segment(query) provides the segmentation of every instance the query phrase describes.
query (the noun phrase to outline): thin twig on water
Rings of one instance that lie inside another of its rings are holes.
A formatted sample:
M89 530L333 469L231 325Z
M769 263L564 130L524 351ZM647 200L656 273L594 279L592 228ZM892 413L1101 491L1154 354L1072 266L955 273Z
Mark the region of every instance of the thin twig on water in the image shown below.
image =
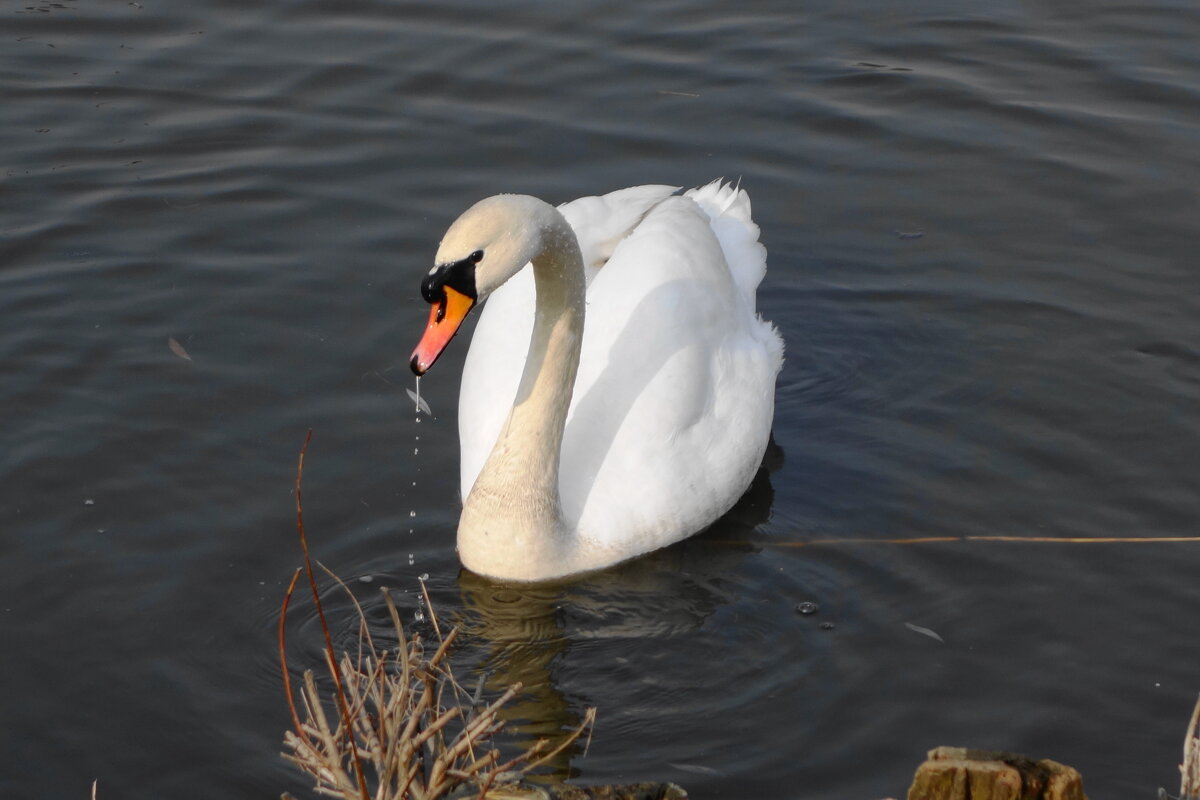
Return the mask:
M960 536L926 536L891 538L843 537L803 540L771 540L762 542L763 546L796 548L827 546L890 545L902 545L966 543L1059 544L1169 544L1200 543L1200 536L1142 537L1065 537L998 535L964 535Z

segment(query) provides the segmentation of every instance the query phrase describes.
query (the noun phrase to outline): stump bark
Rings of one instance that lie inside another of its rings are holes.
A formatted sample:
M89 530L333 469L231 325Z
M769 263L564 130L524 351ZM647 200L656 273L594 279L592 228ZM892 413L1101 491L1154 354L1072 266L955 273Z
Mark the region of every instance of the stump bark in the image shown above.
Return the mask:
M1071 767L1046 759L1036 761L1020 755L1003 752L950 747L939 747L928 752L928 760L917 769L907 800L1086 800L1080 774Z

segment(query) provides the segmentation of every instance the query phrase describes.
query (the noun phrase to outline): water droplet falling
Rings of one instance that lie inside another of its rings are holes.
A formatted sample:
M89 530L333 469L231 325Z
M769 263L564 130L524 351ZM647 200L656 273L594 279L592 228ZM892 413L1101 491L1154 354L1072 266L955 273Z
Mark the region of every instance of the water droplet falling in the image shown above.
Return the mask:
M414 620L418 622L424 621L424 617L425 603L423 594L417 596L417 601L418 607L414 615Z
M416 376L416 390L405 389L409 396L414 402L415 406L415 413L419 416L420 412L428 415L432 414L429 404L420 397L420 377Z

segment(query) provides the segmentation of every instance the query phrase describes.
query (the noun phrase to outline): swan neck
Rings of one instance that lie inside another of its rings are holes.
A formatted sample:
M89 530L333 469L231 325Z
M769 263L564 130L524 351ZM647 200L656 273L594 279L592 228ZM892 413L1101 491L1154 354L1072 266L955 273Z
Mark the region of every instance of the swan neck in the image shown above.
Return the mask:
M511 560L503 572L514 577L528 567L553 564L571 556L568 532L563 524L558 483L562 441L579 362L583 331L585 282L581 252L574 232L559 212L548 205L541 231L542 247L531 260L536 293L534 324L522 378L508 419L465 504L459 528L459 553L470 568L474 551L493 570Z
M575 234L556 210L561 226L547 232L545 248L532 261L536 295L534 325L523 373L503 440L523 440L525 445L518 450L525 458L513 460L512 467L533 487L554 497L556 508L558 496L558 470L567 413L571 400L580 357L584 316L584 277L582 260Z

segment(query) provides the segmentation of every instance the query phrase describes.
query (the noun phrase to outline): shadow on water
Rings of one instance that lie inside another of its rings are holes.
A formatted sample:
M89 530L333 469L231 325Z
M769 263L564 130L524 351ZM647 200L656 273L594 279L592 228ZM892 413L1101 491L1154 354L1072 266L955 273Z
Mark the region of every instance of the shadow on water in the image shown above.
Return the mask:
M569 581L529 585L497 582L463 569L458 576L461 604L458 620L475 664L470 673L459 676L471 688L482 677L488 694L498 694L519 681L525 691L500 713L516 746L525 747L542 737L555 740L580 723L590 702L587 687L561 680L558 668L578 643L595 639L619 640L625 650L697 630L718 609L736 599L735 587L728 585L724 576L737 573L744 557L755 549L749 541L756 527L769 519L773 494L768 470L782 463L782 452L773 442L763 467L739 503L703 533L640 558ZM582 741L563 751L548 767L547 779L563 780L577 776L570 763L587 745Z

